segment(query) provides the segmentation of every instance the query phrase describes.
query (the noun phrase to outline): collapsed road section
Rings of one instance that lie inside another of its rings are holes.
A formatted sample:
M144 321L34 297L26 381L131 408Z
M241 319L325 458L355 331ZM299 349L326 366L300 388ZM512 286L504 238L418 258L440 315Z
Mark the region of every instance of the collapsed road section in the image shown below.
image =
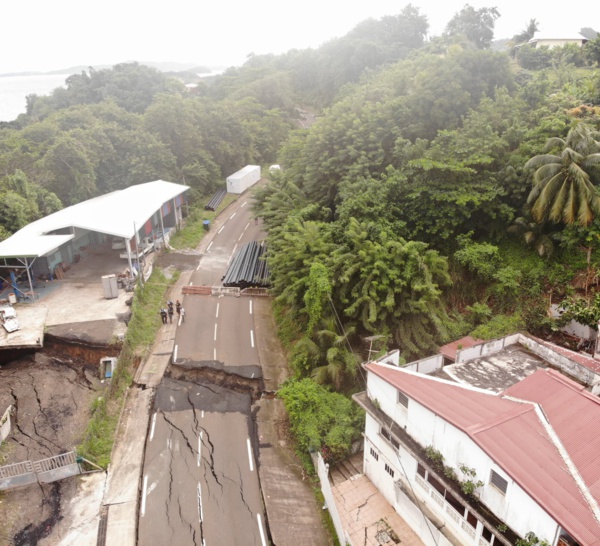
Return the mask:
M209 367L193 370L194 381L166 378L157 389L147 437L138 530L138 544L265 544L266 522L260 491L254 441L255 435L251 415L252 392L258 393L260 379L240 378L236 391L209 382L218 377L235 389L235 376ZM185 370L179 369L174 375L185 376ZM203 383L202 375L207 371L209 380Z

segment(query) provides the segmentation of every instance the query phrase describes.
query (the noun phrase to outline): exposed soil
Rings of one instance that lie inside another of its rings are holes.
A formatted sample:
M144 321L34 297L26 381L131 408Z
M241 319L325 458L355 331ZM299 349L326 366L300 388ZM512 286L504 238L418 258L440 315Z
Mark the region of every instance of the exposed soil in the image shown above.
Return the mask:
M37 523L29 523L14 535L13 542L15 546L26 546L36 544L42 539L47 537L52 531L56 523L62 519L60 512L61 488L61 482L56 482L43 486L39 486L41 490L42 498L41 508L42 514L47 513L47 517Z
M184 381L188 381L199 384L207 384L216 385L237 393L250 395L254 402L261 397L263 385L262 377L245 377L239 374L230 372L225 368L219 368L207 366L188 367L175 364L171 364L164 376L166 377Z
M44 351L1 366L0 399L0 413L10 405L14 408L11 433L1 447L2 460L0 464L10 464L27 460L35 461L73 450L81 440L89 417L90 404L98 394L101 384L98 374L97 348L87 352L80 346L75 346L71 355L67 348L51 344ZM70 479L45 485L32 485L4 492L0 498L0 544L34 545L50 535L54 527L61 519L61 498L74 492L77 487L77 478Z

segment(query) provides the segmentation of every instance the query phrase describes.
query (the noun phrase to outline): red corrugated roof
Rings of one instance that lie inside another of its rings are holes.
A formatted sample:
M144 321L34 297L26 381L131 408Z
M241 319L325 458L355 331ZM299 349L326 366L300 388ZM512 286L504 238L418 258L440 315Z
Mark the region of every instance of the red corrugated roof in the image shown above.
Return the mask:
M545 510L583 546L600 546L600 525L568 466L551 435L554 430L592 495L598 501L600 463L594 460L594 453L599 453L600 441L597 436L600 419L600 401L583 390L581 386L555 371L547 369L539 370L501 394L490 393L390 366L370 362L365 368L380 377L467 434ZM535 403L540 405L549 422L549 427L544 426L543 415L537 413Z
M600 437L599 433L600 415L600 399L592 395L581 386L555 371L548 369L545 374L540 374L531 382L529 377L514 385L505 392L509 395L533 401L541 405L548 419L590 490L596 499L600 499Z

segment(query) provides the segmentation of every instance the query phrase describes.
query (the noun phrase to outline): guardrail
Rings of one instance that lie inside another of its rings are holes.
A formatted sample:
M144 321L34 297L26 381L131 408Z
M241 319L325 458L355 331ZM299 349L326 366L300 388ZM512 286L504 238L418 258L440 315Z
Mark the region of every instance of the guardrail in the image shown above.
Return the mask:
M224 295L237 297L244 296L269 297L270 293L269 289L263 288L249 288L241 289L238 287L210 286L202 286L188 285L182 287L182 294L187 295L208 295L219 296Z
M243 296L249 296L266 297L270 296L270 292L269 289L263 288L246 288L242 290L241 291L240 295Z
M241 292L240 288L236 287L212 286L211 291L212 295L227 295L232 296L239 297Z

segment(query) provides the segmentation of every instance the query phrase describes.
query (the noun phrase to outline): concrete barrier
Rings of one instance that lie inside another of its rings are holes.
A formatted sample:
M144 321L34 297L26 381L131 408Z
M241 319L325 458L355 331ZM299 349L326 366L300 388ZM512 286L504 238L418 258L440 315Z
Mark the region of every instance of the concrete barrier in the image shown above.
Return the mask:
M182 294L187 295L212 295L212 288L209 286L188 286L182 286Z

